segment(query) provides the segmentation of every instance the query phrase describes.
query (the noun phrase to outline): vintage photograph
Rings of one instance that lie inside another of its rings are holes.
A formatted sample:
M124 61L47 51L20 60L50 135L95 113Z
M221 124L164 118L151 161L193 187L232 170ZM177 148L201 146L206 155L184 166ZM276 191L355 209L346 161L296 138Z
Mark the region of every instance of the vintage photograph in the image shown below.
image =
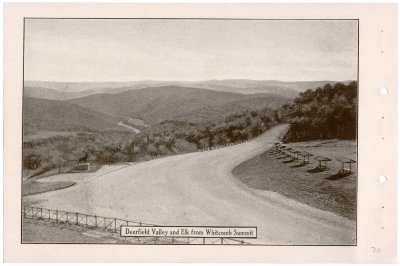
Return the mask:
M70 18L24 18L22 150L21 188L22 200L21 212L22 243L62 243L136 245L248 245L283 246L357 246L358 145L358 85L359 21L355 19L213 19Z

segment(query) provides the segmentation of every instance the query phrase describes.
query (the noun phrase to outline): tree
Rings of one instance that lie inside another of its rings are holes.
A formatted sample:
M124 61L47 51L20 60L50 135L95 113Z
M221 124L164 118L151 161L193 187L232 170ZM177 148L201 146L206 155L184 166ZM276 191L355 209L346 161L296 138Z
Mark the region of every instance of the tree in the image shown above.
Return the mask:
M296 141L316 139L343 138L356 138L357 86L357 82L352 82L347 86L341 83L336 83L333 87L328 83L322 88L318 88L314 91L308 90L302 93L294 100L292 104L283 106L273 114L275 118L291 124L289 135L292 141Z
M23 161L24 161L24 167L28 169L36 169L40 166L41 160L42 159L38 156L33 154L26 156Z

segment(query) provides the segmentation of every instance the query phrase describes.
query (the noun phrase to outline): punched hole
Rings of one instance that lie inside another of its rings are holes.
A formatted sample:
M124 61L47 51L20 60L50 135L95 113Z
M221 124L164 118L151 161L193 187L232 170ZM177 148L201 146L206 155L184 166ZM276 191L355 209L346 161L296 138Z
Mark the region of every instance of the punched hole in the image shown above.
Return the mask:
M379 177L379 181L382 185L383 184L387 182L387 177L382 175L382 176Z
M380 94L384 96L386 96L388 93L388 89L384 87L380 89Z

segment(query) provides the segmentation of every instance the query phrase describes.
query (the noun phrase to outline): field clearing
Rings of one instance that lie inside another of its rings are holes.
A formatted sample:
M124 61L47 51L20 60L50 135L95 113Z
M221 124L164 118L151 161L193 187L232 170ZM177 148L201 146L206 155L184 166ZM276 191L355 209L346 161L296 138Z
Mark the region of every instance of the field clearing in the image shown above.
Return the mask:
M337 178L336 173L341 169L341 163L328 162L329 169L322 172L312 173L307 171L317 166L318 163L312 159L310 164L304 165L300 162L292 162L290 158L275 154L275 149L272 149L241 164L234 168L233 173L238 179L250 188L267 191L272 191L289 198L309 205L322 210L332 212L338 215L354 220L356 219L356 192L357 180L355 172L344 177ZM334 160L335 156L343 156L356 159L356 150L355 141L344 141L333 140L329 141L318 141L295 143L288 144L288 146L301 150L307 151L313 154L331 158Z

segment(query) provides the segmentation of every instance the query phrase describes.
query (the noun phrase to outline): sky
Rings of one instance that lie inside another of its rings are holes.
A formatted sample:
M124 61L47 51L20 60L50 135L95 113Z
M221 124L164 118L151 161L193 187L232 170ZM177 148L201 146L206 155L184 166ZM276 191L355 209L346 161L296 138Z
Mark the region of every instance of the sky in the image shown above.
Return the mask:
M71 82L94 82L156 80L178 80L191 81L217 79L246 79L296 81L329 80L341 81L357 79L358 29L357 21L351 20L246 20L124 19L25 19L25 30L24 73L25 80Z

